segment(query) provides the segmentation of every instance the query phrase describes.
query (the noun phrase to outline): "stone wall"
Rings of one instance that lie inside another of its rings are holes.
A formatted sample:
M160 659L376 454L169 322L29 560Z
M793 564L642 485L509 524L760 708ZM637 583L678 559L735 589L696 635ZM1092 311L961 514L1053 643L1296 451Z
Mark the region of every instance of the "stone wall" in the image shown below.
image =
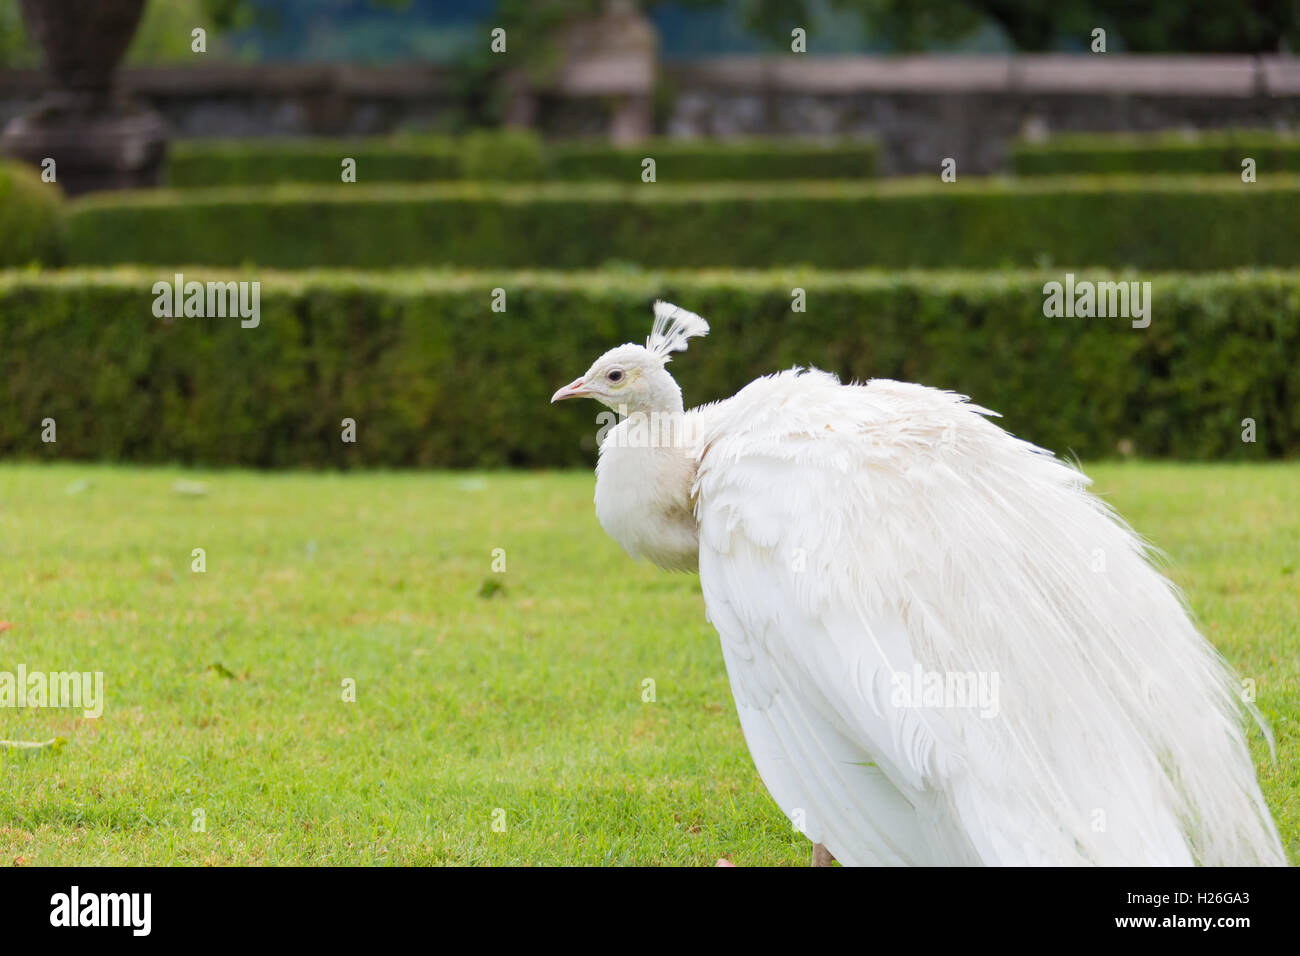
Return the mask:
M239 137L333 135L377 135L404 128L433 128L444 122L457 105L460 92L456 77L448 70L431 67L273 66L233 66L123 70L123 88L131 95L150 104L166 117L176 137ZM5 122L39 97L45 82L39 71L0 71L0 122Z
M873 136L881 142L883 173L937 172L943 157L957 158L959 171L990 172L1005 168L1008 139L1021 135L1040 136L1055 132L1108 131L1112 132L1235 127L1300 128L1300 60L1292 58L1132 56L1111 54L1078 56L835 58L736 59L685 65L666 72L675 94L664 132L676 136L776 134L783 136Z
M1300 59L1288 57L1169 57L1106 55L843 57L733 57L662 65L657 126L670 136L873 136L882 143L882 169L887 173L936 172L943 157L956 157L960 172L989 172L1004 168L1008 138L1064 131L1136 131L1254 127L1300 129ZM126 71L125 86L164 114L177 136L373 135L399 129L436 129L451 120L464 89L453 72L432 67L268 66L223 66ZM609 104L600 97L551 92L536 115L545 133L558 134L607 130ZM43 80L33 72L0 70L0 122L18 113L39 94Z

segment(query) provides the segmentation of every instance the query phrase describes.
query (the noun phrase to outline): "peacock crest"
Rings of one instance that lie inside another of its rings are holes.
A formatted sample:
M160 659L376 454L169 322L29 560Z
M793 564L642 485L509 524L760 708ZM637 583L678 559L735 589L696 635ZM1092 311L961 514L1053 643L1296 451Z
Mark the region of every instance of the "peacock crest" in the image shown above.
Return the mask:
M645 346L651 355L666 363L671 360L671 352L687 350L689 338L707 335L709 330L708 322L700 316L668 302L657 300L654 304L655 321Z

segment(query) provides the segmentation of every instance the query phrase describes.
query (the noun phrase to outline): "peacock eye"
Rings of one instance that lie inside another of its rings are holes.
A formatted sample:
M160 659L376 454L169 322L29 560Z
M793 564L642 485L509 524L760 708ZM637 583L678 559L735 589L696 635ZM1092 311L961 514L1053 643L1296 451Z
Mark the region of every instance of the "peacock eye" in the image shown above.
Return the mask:
M613 369L607 373L607 377L610 382L617 383L623 379L624 373L621 369Z

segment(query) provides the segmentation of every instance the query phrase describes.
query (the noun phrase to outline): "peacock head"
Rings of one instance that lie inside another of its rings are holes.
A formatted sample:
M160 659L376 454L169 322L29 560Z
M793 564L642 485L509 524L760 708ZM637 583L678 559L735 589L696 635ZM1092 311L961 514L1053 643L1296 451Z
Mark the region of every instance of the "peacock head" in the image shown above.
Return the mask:
M583 376L556 391L551 403L570 398L585 397L594 398L614 410L626 413L643 412L679 412L683 409L680 389L665 367L673 352L685 350L689 338L708 334L708 324L703 318L666 302L657 301L654 306L655 319L652 332L644 347L629 343L611 349L595 361Z

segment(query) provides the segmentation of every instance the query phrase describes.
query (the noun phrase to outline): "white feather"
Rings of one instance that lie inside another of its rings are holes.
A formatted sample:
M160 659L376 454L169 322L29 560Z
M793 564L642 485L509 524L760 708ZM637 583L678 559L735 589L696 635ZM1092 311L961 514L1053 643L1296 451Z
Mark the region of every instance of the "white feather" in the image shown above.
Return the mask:
M665 363L671 360L671 352L687 350L689 338L707 335L709 328L708 323L701 316L659 299L654 304L654 322L651 335L647 339L646 348L651 354Z
M760 775L783 811L845 864L1285 864L1285 855L1256 780L1232 671L1193 625L1176 588L1155 570L1143 542L1095 495L1082 473L990 423L987 411L954 394L888 380L845 386L828 373L795 370L756 380L729 400L682 413L679 390L659 363L709 327L694 314L657 302L644 410L678 415L690 440L671 447L634 447L606 438L597 471L596 504L601 523L629 552L670 568L699 570L708 615L718 632L743 731ZM956 706L952 699L900 698L898 690L914 675L996 681L995 707Z
M744 731L761 775L781 806L844 863L1180 865L1285 863L1283 851L1258 786L1240 723L1232 674L1212 647L1197 633L1172 585L1152 568L1140 540L1094 495L1082 474L996 427L959 396L887 380L843 387L830 374L790 372L758 380L727 402L705 409L695 488L700 534L700 575L708 612L720 635ZM916 669L935 675L998 675L997 716L960 706L898 706L892 676Z

